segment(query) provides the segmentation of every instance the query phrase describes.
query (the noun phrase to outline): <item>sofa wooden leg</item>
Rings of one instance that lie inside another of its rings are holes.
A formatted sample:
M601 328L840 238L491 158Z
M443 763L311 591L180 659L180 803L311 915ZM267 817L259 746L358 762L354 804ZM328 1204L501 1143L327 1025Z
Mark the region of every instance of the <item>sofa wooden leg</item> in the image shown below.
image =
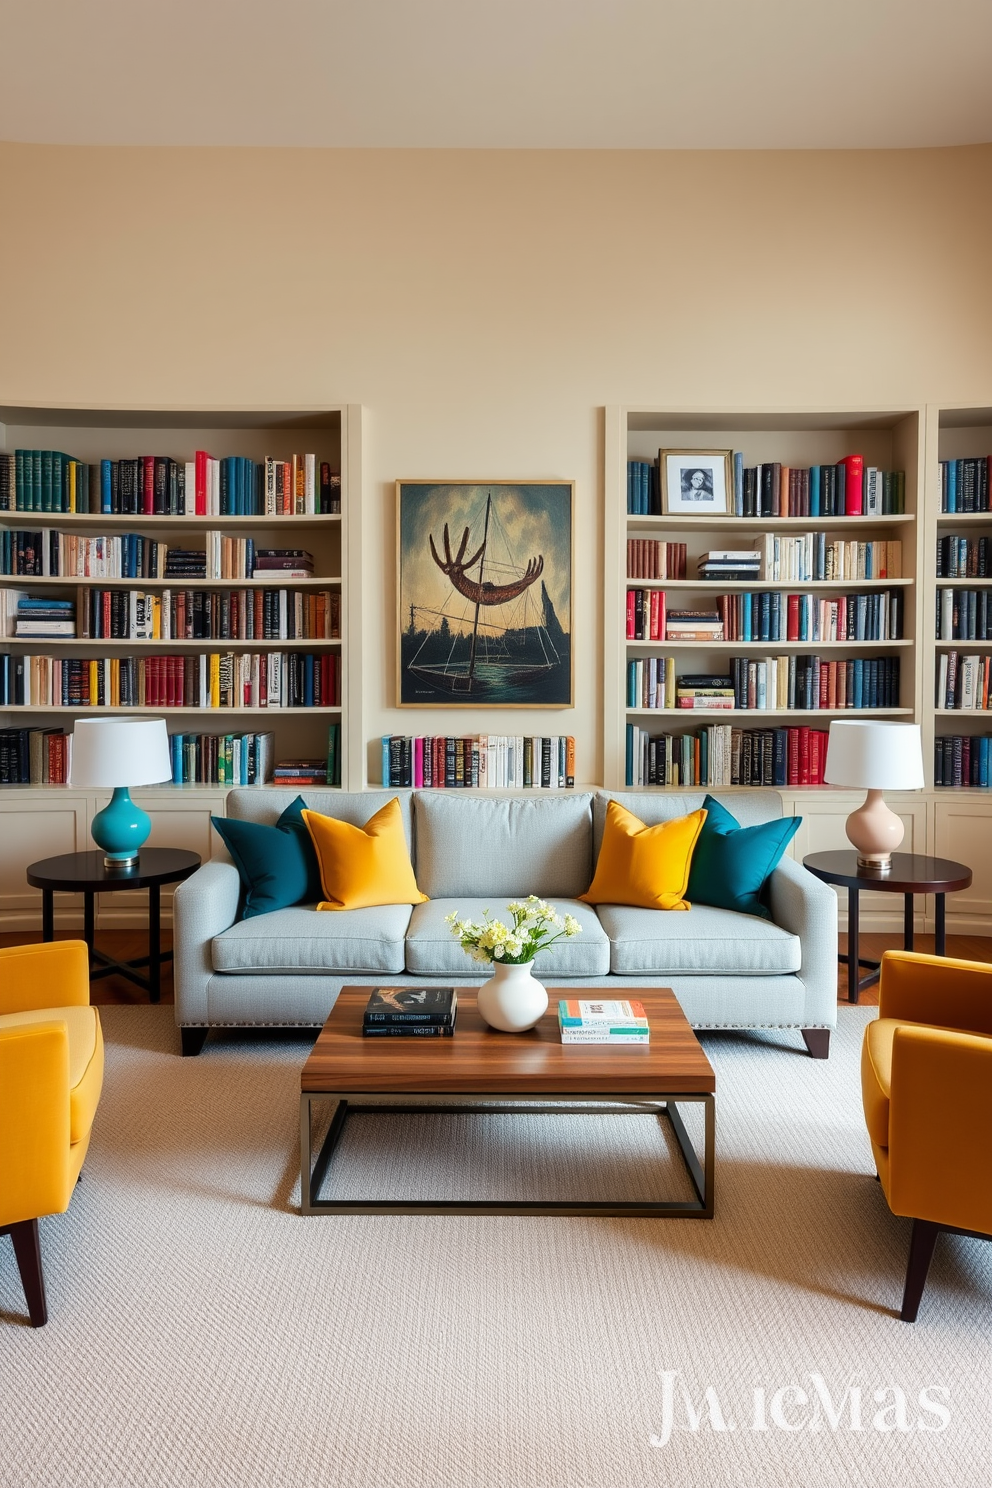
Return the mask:
M28 1309L29 1318L33 1327L40 1327L46 1324L48 1318L41 1258L39 1229L37 1218L12 1224L9 1228Z
M205 1027L183 1027L179 1030L181 1034L181 1052L183 1057L190 1057L198 1055L204 1046L209 1029Z
M805 1045L810 1056L815 1059L827 1059L829 1056L830 1030L819 1028L803 1028L801 1032Z
M940 1228L937 1223L914 1219L901 1315L902 1321L915 1322Z

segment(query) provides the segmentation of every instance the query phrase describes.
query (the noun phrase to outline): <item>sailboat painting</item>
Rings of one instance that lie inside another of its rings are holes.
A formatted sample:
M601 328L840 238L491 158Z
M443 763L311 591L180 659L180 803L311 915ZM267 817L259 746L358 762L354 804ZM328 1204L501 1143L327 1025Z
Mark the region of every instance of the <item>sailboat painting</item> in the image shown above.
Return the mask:
M410 706L461 706L564 707L572 705L572 527L573 487L571 482L493 483L398 481L397 486L399 566L399 704Z

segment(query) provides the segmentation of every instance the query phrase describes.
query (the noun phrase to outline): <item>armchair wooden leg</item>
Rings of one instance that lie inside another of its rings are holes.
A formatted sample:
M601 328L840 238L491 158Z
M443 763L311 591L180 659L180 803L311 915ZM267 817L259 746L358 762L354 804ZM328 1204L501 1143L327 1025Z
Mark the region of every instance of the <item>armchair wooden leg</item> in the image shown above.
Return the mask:
M914 1219L901 1315L903 1321L912 1322L916 1320L940 1226L933 1222Z
M9 1228L28 1309L30 1321L33 1327L42 1327L48 1318L41 1258L38 1220L34 1219L13 1224Z
M819 1028L803 1028L801 1032L805 1045L810 1056L815 1059L827 1059L829 1056L830 1030Z

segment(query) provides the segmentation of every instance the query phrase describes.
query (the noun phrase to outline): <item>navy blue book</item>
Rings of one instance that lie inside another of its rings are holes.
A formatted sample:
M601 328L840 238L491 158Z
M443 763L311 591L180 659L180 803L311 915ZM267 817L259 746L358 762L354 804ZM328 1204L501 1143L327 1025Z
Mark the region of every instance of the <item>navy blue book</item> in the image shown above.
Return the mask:
M432 1029L453 1029L457 1008L457 995L454 987L385 987L375 989L371 995L363 1017L363 1032L390 1029L399 1032Z

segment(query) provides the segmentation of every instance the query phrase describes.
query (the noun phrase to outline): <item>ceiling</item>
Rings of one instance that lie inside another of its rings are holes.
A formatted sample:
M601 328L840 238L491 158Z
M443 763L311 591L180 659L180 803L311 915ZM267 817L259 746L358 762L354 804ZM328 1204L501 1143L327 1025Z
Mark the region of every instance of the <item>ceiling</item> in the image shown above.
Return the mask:
M65 144L515 148L823 148L936 146L992 142L992 0L442 0L0 0L0 140Z

